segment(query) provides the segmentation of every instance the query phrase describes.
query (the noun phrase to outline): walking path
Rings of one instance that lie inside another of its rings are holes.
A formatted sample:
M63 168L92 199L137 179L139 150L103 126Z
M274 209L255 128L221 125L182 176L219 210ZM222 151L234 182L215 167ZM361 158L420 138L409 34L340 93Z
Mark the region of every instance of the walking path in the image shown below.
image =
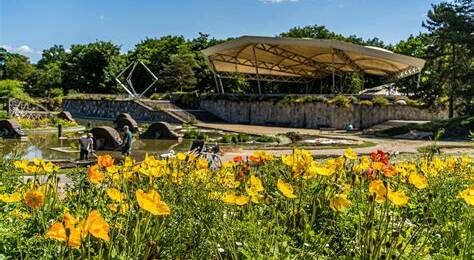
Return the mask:
M198 126L206 128L245 133L255 135L270 135L283 134L289 132L298 132L302 134L317 135L324 137L340 137L356 140L376 143L376 145L371 147L353 148L359 154L367 154L376 150L382 150L391 153L417 153L419 148L434 144L441 146L454 146L458 148L444 150L444 152L451 153L467 153L474 154L474 143L469 141L442 141L410 140L383 138L360 137L360 133L347 133L344 131L324 131L313 129L290 128L282 127L263 126L235 124L199 123ZM324 157L338 156L343 154L345 149L309 149L313 155ZM222 161L227 161L238 155L247 156L251 155L255 151L251 149L243 149L242 151L236 152L231 152L227 153L222 156ZM290 148L285 150L267 150L274 155L291 154L293 152Z

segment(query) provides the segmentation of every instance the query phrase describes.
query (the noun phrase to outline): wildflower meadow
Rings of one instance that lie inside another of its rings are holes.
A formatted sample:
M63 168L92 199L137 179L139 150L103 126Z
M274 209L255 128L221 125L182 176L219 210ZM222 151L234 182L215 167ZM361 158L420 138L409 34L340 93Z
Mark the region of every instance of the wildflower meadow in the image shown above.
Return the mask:
M265 152L256 152L248 158L238 157L226 162L220 170L209 170L207 161L195 157L191 154L178 153L175 158L160 159L149 155L139 164L129 158L117 162L109 155L100 155L96 164L84 169L77 169L68 175L73 181L62 186L56 165L40 160L26 161L11 161L3 159L0 169L0 259L76 259L80 258L111 259L331 259L339 258L376 259L468 259L474 256L474 209L474 160L467 156L414 156L408 161L394 161L382 151L373 152L368 156L359 156L348 148L342 157L316 161L309 151L295 149L293 154L275 157ZM25 182L23 174L34 176Z

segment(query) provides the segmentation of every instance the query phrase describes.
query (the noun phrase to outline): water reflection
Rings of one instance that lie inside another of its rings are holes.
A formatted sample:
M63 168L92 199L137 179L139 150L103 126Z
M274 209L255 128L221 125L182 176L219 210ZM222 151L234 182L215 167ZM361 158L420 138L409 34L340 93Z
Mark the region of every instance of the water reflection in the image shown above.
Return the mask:
M75 138L79 135L71 136L66 140L59 140L56 134L30 134L27 140L11 139L0 139L0 156L10 158L16 158L27 159L40 158L50 160L74 160L79 158L78 142ZM135 136L133 145L132 154L136 159L140 159L144 157L146 153L151 154L161 154L166 152L171 148L177 151L186 151L190 146L190 141L186 140L180 143L169 140L157 140L139 139ZM99 151L97 154L109 153L116 157L120 157L120 151ZM59 148L64 151L53 150L54 148Z

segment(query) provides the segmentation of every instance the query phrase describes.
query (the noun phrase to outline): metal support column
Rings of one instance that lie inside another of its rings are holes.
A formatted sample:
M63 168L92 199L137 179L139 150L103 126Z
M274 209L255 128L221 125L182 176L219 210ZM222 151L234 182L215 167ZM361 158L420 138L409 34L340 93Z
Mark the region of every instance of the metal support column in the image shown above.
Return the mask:
M222 82L222 78L220 77L218 77L220 85L221 93L222 94L226 93L224 91L223 83Z
M216 87L217 92L219 95L220 91L219 84L218 83L216 74L213 72L214 79Z
M332 66L331 72L332 70L332 94L335 94L335 53L333 48L331 52L332 56L332 64L331 68Z
M419 89L420 85L421 71L418 73L417 82L417 91Z
M257 78L258 92L260 96L262 94L261 90L260 77L258 69L258 65L256 53L255 48L255 43L252 48L253 52L253 57L255 68Z

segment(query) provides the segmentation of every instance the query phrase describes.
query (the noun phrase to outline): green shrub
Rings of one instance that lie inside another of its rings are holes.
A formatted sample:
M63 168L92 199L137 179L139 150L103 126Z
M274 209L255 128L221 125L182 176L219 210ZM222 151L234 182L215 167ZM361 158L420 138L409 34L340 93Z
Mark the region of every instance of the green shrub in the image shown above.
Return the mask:
M337 105L335 106L346 108L350 107L351 101L347 96L339 95L335 97L331 100L331 103Z
M229 134L225 134L220 140L221 143L232 143L232 139L233 135Z
M423 107L425 106L424 102L423 102L420 100L416 100L408 98L405 99L405 100L408 106L417 107Z
M262 136L260 136L255 139L257 142L264 143L270 143L279 142L279 139L277 137L264 135Z
M223 143L235 143L235 144L248 142L250 140L250 136L244 133L241 133L237 134L225 134L225 135L221 137L220 142Z
M61 97L63 96L63 89L59 88L55 88L48 90L48 96L52 98Z
M348 99L349 99L351 104L356 104L360 101L359 100L357 97L353 96L349 96Z
M390 102L387 98L383 97L374 97L372 100L373 105L382 107L385 106L389 105L390 103Z
M28 94L24 92L24 83L20 81L14 80L0 80L0 97L9 98L14 98L28 102L34 103L32 99Z
M149 98L153 100L163 100L168 98L168 95L167 94L159 93L153 93Z
M174 104L187 108L199 108L200 104L200 97L198 93L196 92L176 92L171 94L171 100Z
M359 103L360 105L365 106L372 107L373 105L373 103L369 100L361 100Z
M202 133L202 132L196 129L192 129L186 132L185 132L183 137L186 139L191 139L206 140L208 139L208 135L206 133Z
M0 110L0 119L8 119L9 117L8 112L4 110Z

